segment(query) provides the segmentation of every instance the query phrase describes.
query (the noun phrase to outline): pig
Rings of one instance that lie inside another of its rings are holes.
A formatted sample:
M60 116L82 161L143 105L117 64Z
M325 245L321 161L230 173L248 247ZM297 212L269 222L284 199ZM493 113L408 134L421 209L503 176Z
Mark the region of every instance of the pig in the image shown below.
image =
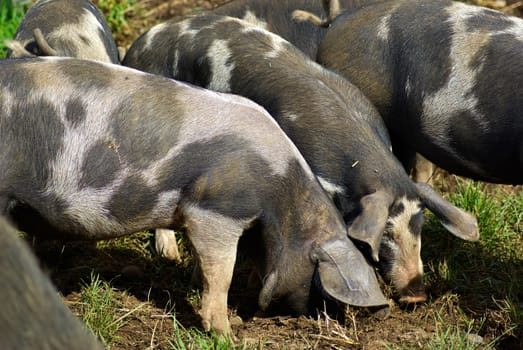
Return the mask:
M274 298L285 301L297 315L309 310L311 288L319 290L323 296L344 304L388 308L388 302L380 290L374 270L346 235L346 225L299 151L268 113L258 105L242 97L218 93L120 66L93 61L58 57L0 60L0 169L0 213L9 218L23 231L34 235L71 240L78 239L107 239L154 228L183 229L191 242L203 277L202 310L202 328L224 334L231 333L227 314L227 293L232 277L239 239L245 231L254 231L261 243L257 251L263 262L259 270L263 280L258 303L265 310Z
M324 10L324 6L331 6L324 0L246 0L235 0L203 13L207 14L223 15L242 19L259 27L274 33L282 37L297 47L310 58L315 60L320 42L325 30L307 22L295 22L290 14L297 9L303 9L321 16ZM366 0L342 0L339 6L346 7L352 7Z
M26 243L18 236L13 228L4 218L0 218L0 279L2 283L0 290L0 299L3 303L0 315L0 348L6 350L26 349L59 350L77 349L82 350L101 350L104 348L92 334L87 333L82 324L69 310L58 297L58 293L47 276L42 271Z
M185 81L217 91L234 93L247 97L265 107L299 149L349 225L348 236L364 243L363 250L370 249L373 260L378 262L383 275L394 284L401 302L418 302L426 299L422 278L423 268L420 253L424 206L433 211L449 231L461 238L473 241L479 237L477 222L473 216L451 205L427 185L413 183L390 150L390 142L385 125L374 107L357 88L342 77L323 68L311 60L302 52L279 36L237 18L213 15L201 15L170 21L154 26L131 45L121 64L145 71Z
M523 102L519 93L523 78L523 20L498 11L453 1L439 0L406 1L399 0L344 10L333 22L320 43L317 59L319 63L340 73L361 89L378 108L390 132L394 152L408 171L411 167L416 151L433 163L449 172L476 180L505 184L523 184Z
M64 56L95 60L112 63L119 63L119 53L106 20L98 8L88 0L39 0L29 9L20 24L14 36L14 43L7 45L10 49L7 54L7 58L14 58L32 56Z

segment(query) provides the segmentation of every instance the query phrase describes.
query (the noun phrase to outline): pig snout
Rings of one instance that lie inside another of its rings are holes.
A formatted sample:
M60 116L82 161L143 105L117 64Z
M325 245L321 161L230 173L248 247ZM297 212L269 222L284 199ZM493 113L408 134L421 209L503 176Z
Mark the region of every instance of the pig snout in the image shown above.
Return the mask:
M407 284L408 285L398 292L399 298L399 302L407 304L414 303L421 303L427 301L427 295L425 291L425 286L423 282L423 277L420 275L418 275Z

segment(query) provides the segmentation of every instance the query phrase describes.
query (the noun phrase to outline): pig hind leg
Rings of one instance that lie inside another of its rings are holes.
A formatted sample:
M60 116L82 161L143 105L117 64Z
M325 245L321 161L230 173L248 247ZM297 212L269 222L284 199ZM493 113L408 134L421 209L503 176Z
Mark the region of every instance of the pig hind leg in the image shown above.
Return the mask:
M199 208L194 205L184 210L184 225L196 253L202 277L203 287L201 315L203 328L207 331L212 329L221 334L226 334L230 332L230 327L227 315L227 301L228 291L232 278L236 257L238 241L245 228L244 222L220 215L215 212Z

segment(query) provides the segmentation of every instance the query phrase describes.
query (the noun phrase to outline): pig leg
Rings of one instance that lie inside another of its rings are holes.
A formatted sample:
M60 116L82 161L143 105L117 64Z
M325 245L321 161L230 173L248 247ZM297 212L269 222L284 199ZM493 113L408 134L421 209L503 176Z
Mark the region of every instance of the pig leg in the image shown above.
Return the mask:
M196 253L201 271L203 287L201 315L203 328L207 331L212 329L221 334L230 334L230 326L227 314L227 300L228 292L232 278L236 256L238 241L243 232L245 225L239 220L220 215L215 212L199 208L191 205L184 213L184 225Z
M434 164L419 154L416 154L415 164L412 170L412 177L415 182L423 182L427 183L431 185L433 184L432 178L435 172L435 168Z
M155 246L156 250L159 255L168 259L173 260L177 262L181 262L181 259L176 239L175 233L173 230L163 229L155 229Z

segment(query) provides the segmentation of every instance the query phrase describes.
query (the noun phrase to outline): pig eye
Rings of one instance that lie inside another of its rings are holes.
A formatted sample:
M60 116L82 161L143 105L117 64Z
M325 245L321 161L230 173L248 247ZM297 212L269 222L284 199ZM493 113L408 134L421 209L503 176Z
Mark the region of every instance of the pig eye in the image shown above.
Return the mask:
M25 46L25 48L26 50L31 53L38 56L39 54L40 56L40 51L38 45L36 44L37 43L33 41L29 43Z
M389 239L387 240L395 241L394 236L393 228L393 224L391 222L387 222L383 236L384 239Z

